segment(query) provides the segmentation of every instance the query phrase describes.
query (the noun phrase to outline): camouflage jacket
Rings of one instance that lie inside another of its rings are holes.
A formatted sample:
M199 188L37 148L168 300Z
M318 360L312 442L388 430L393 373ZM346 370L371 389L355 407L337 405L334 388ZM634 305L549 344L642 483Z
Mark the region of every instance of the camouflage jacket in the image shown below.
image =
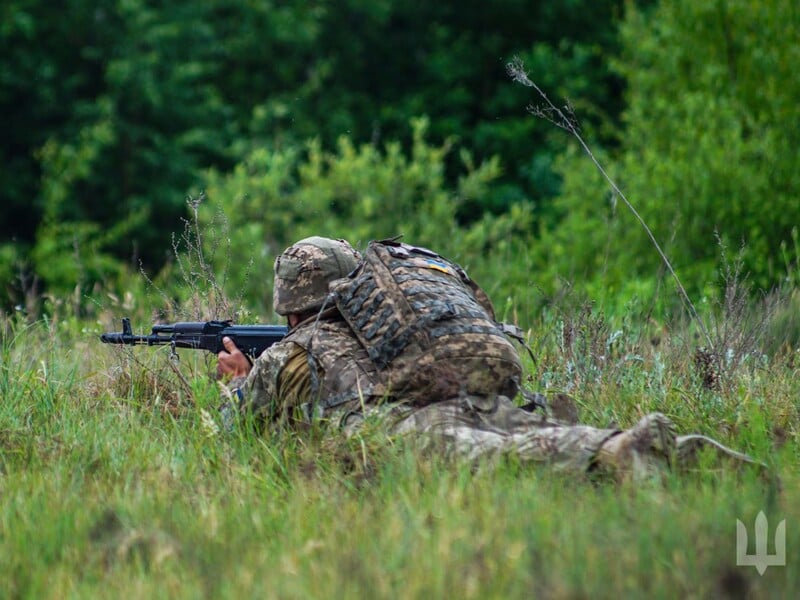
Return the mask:
M299 324L279 343L266 350L256 361L247 378L232 381L230 386L241 399L240 408L266 421L308 421L314 416L327 415L335 410L370 402L386 396L386 390L372 363L346 323L335 313L321 320L313 317Z
M256 361L247 378L231 382L232 389L241 391L241 408L268 423L294 425L309 422L313 417L333 418L347 436L359 429L365 418L376 416L386 425L388 433L398 435L412 434L424 444L442 444L441 451L475 460L494 456L513 455L524 462L546 463L558 469L584 472L590 469L600 446L619 430L566 425L549 419L542 414L525 412L504 396L461 396L423 405L392 401L379 374L346 323L337 316L321 319L311 318L290 331L286 338L263 353Z

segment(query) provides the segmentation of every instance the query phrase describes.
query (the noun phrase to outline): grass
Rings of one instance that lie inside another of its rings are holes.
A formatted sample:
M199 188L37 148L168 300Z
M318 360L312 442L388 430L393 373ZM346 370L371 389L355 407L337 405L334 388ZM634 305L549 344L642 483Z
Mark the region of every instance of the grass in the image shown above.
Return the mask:
M792 354L740 363L724 388L706 389L687 348L688 335L666 335L656 345L640 332L622 331L585 311L571 315L574 326L566 344L557 318L543 318L535 332L538 360L531 368L533 388L570 393L577 400L583 421L602 427L612 420L625 427L650 410L663 410L685 431L702 431L771 464L781 483L752 469L736 470L701 456L704 468L657 482L610 484L513 463L466 465L418 454L402 440L389 440L372 428L349 440L319 434L259 436L244 427L228 434L212 426L219 391L207 375L213 365L185 350L179 367L192 389L181 386L163 350L138 347L134 353L101 346L96 337L106 326L72 317L35 322L3 321L0 360L0 578L7 598L239 598L363 598L790 597L800 586L800 503L797 399L800 391ZM762 509L773 527L786 518L787 566L770 568L760 577L753 567L736 567L736 519L751 525Z

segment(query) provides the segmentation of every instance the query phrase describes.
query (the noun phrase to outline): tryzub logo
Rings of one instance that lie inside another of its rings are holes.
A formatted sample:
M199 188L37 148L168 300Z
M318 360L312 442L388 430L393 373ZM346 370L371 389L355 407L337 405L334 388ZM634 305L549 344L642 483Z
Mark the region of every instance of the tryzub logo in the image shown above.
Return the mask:
M775 554L768 554L769 527L767 518L762 510L755 519L755 554L748 554L748 533L746 525L741 521L737 519L737 566L755 566L759 575L763 575L768 566L786 566L785 519L778 524L775 530L774 542Z

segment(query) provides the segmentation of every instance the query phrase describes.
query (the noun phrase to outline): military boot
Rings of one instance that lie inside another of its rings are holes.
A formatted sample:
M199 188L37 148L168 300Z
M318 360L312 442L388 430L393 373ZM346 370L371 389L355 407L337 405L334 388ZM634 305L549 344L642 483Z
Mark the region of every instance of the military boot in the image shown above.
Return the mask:
M675 453L677 444L675 427L671 420L661 413L652 413L642 418L634 427L614 435L601 446L596 457L596 467L602 472L610 472L620 480L633 479L638 481L664 472L670 468Z
M620 480L628 479L641 480L673 468L680 471L690 469L697 464L697 457L704 448L714 451L719 459L726 459L737 464L751 464L766 470L766 465L743 453L730 449L714 439L700 434L676 435L674 424L662 413L652 413L642 418L634 427L613 436L600 447L595 460L595 464L598 470L612 473Z

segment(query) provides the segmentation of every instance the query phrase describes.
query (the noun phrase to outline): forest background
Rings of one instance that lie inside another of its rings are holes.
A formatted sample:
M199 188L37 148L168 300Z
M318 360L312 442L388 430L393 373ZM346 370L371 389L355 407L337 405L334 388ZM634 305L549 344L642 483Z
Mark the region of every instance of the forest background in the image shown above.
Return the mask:
M526 0L412 2L408 0L173 1L5 0L0 6L0 576L8 598L208 597L357 598L795 597L800 583L800 291L800 170L796 169L800 142L800 9L796 0ZM623 484L500 460L475 465L424 455L370 423L350 438L279 431L261 435L245 420L228 431L221 422L214 355L182 349L103 347L97 337L128 315L138 333L157 321L229 317L243 323L278 321L271 308L272 260L286 245L309 234L345 237L362 249L370 239L399 235L459 262L490 293L500 318L522 326L535 359L523 351L526 389L543 393L554 408L562 400L582 424L628 428L649 412L665 412L680 431L704 433L765 463L767 468L737 469L706 452L694 467ZM758 553L766 536L772 564L764 573L739 561L741 552ZM550 101L506 72L516 58ZM739 523L750 532L768 518L767 534L739 544ZM778 555L778 523L785 524L785 554ZM650 233L678 276L673 278Z
M726 262L735 259L756 292L797 283L800 174L796 168L800 80L792 71L798 60L798 8L790 0L675 2L599 0L416 3L402 0L327 2L107 2L12 0L3 4L0 31L0 113L4 122L0 174L0 305L37 311L35 298L124 292L141 270L164 285L174 277L175 241L198 199L200 225L227 241L214 266L227 269L226 286L263 318L271 316L268 298L272 257L290 242L312 233L346 238L362 248L368 240L403 234L410 243L432 246L466 266L500 304L508 300L525 320L568 290L589 298L605 311L620 315L634 302L668 315L682 305L648 236L595 169L573 137L526 109L543 104L541 97L510 79L505 65L518 56L532 79L559 107L568 103L586 141L652 230L695 303L719 297Z

